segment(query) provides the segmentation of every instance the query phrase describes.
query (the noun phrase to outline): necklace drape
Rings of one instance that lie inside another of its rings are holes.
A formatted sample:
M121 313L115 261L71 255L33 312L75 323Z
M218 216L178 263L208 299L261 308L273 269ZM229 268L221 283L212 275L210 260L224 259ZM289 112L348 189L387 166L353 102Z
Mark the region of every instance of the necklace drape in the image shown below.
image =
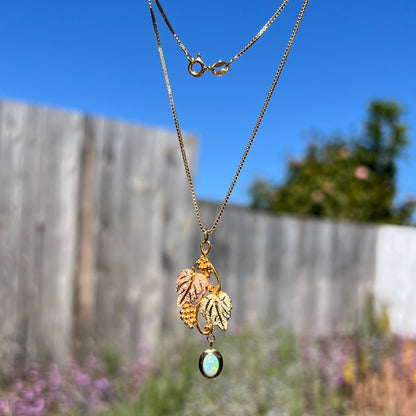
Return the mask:
M155 16L152 4L152 0L148 0L149 7L161 62L175 126L187 179L198 223L203 233L211 234L217 226L230 197L247 156L257 133L278 81L288 56L309 0L304 0L303 4L285 50L271 86L268 92L261 111L244 152L226 195L217 215L211 227L207 228L203 225L200 214L186 153L181 130L179 123L173 97L165 60Z
M213 348L215 337L213 333L214 325L225 331L228 325L228 321L231 315L232 305L229 295L221 290L221 280L217 271L207 256L211 249L209 236L216 228L227 205L238 178L257 133L278 81L298 30L309 0L304 0L296 22L266 98L240 162L224 200L213 223L209 228L205 227L202 221L178 119L164 56L152 2L152 0L148 0L149 7L164 76L177 135L186 175L198 223L204 237L200 247L201 255L196 261L191 269L185 269L180 272L176 281L176 289L178 294L177 305L181 308L180 317L187 326L191 329L195 326L201 334L206 335L210 347L201 354L199 361L199 367L202 374L208 378L213 378L219 375L223 366L223 360L219 351ZM233 62L254 44L273 22L289 0L285 0L272 17L257 35L229 62L220 61L207 68L198 54L196 59L191 57L177 36L169 22L158 0L155 0L164 20L190 62L189 69L191 75L200 76L208 69L216 75L222 75L228 71L229 65ZM199 322L199 312L206 323L203 329ZM200 71L196 72L193 67L196 62L201 66ZM209 281L210 277L215 277L216 285Z

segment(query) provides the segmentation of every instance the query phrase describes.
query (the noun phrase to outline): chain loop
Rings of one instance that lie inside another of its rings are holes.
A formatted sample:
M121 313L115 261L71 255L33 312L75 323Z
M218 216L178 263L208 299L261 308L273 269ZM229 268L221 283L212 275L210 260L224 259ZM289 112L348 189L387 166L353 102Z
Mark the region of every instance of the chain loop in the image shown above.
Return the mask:
M210 228L205 228L202 221L191 175L181 131L175 107L166 65L162 48L156 20L152 4L152 0L148 0L149 7L156 39L168 94L177 135L186 175L196 215L200 228L203 233L211 234L217 226L226 207L243 166L261 123L284 66L305 11L309 0L304 0L303 4L279 66L267 95L261 111L240 162L224 200L212 225ZM275 14L263 28L263 33L277 16L277 11ZM258 35L253 39L252 44L262 35L261 30ZM288 0L284 1L278 11L284 7ZM159 0L155 0L160 10ZM188 56L187 50L183 46L183 49ZM170 28L170 24L165 20ZM175 38L180 42L176 35ZM163 10L160 11L164 15ZM240 54L244 53L244 49ZM228 65L232 62L232 59Z
M221 76L227 73L229 69L229 65L231 65L227 62L223 61L220 60L215 63L209 68L213 75L220 76Z

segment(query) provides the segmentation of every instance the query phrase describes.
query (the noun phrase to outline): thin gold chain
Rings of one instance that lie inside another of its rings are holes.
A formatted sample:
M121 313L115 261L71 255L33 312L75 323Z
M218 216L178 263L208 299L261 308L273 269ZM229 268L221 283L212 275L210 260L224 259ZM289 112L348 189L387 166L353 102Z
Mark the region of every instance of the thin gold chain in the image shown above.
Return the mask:
M284 0L280 6L274 14L260 30L241 51L236 54L227 64L228 66L240 57L259 39L272 24L276 19L285 7L290 0ZM194 58L190 54L187 49L181 41L172 26L168 19L166 14L163 9L159 1L160 0L155 0L157 6L167 26L171 32L175 39L187 58L191 62Z
M190 191L197 219L201 230L206 236L213 232L217 226L227 204L250 149L256 135L276 86L297 32L302 19L309 0L304 1L288 43L277 71L264 103L261 111L248 143L239 164L225 198L213 223L210 228L205 228L202 221L190 171L182 135L177 116L170 84L163 52L152 3L152 0L148 0L148 2L162 66L170 102L172 112L182 157Z

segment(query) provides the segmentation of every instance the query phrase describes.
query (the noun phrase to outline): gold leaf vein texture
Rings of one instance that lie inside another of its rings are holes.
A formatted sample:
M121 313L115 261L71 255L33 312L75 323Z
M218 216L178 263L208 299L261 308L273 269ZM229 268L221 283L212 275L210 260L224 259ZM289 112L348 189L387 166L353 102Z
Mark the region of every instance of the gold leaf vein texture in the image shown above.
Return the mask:
M208 279L204 275L197 273L191 269L183 269L179 274L177 278L176 284L176 288L178 295L177 305L180 306L184 305L186 302L191 303L198 303L202 298L207 290L208 284Z
M224 292L219 292L206 295L200 302L200 308L201 314L205 320L209 323L216 325L221 329L225 331L228 325L228 320L231 316L232 304L230 297Z

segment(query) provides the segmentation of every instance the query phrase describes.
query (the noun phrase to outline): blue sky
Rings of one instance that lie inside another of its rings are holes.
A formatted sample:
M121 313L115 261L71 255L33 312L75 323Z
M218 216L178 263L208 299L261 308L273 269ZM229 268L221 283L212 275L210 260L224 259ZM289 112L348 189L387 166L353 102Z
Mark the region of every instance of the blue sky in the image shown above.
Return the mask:
M401 161L398 182L401 197L407 194L416 195L416 2L409 0L388 1L384 0L318 1L310 0L304 19L268 110L231 199L235 203L248 203L247 188L256 176L282 181L288 158L301 156L309 140L318 132L323 135L338 133L353 135L360 132L370 99L394 99L406 107L411 140L407 158ZM61 2L41 0L36 2L23 0L19 2L2 2L0 9L0 97L58 107L170 129L174 127L146 0ZM250 50L231 66L229 73L222 77L205 76L196 80L188 75L186 59L158 14L159 26L181 127L199 138L199 154L194 176L199 197L212 200L223 200L239 162L275 73L303 0L290 0L288 6L262 38ZM199 2L187 0L161 0L173 26L193 56L199 52L207 63L230 59L243 47L276 10L281 1L263 0L259 1L239 0Z

